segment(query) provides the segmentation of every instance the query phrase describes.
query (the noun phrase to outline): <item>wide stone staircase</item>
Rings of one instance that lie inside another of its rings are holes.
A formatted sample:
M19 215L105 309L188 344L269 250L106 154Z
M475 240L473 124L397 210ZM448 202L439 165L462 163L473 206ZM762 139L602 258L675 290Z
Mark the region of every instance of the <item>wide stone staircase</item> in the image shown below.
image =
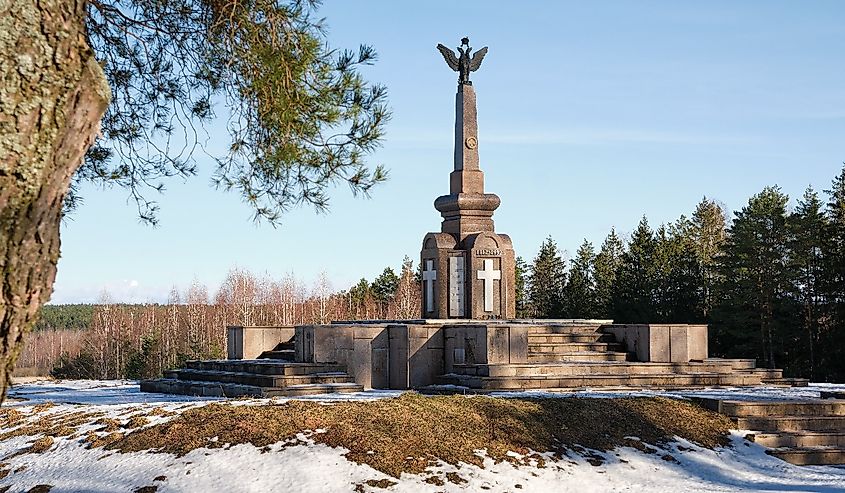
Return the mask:
M845 464L845 400L837 399L767 401L742 401L707 399L697 399L703 406L729 416L735 422L738 429L751 431L745 438L768 448L767 453L796 465L838 465Z
M528 327L528 363L516 364L455 364L451 373L438 377L437 384L462 387L484 391L503 390L602 388L648 388L679 389L709 386L806 385L807 380L783 378L782 371L756 368L754 359L726 359L710 358L699 361L680 363L647 363L634 361L634 355L627 353L623 344L615 340L613 335L603 331L600 324L545 324Z
M292 362L293 349L281 344L271 351L265 351L258 360L221 360L187 361L186 368L166 371L161 379L141 381L141 391L215 397L288 397L319 394L359 392L363 390L363 386L355 383L342 366L329 364L299 363Z

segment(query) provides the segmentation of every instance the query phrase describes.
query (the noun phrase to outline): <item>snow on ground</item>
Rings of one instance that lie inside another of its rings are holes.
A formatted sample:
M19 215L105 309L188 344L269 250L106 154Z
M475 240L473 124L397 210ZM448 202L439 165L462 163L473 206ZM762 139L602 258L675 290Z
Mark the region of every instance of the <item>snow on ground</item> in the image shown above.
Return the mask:
M771 387L767 386L751 387L727 387L681 390L674 390L670 391L649 389L639 390L602 390L601 389L553 392L548 391L494 392L489 395L497 397L574 397L608 398L658 396L684 398L693 397L710 398L726 400L785 400L818 399L821 391L840 391L845 392L845 384L811 384L806 387Z
M766 455L762 446L744 441L742 431L732 435L732 447L709 450L681 440L652 455L627 447L602 455L606 462L596 467L575 452L559 460L546 453L545 467L497 463L486 457L484 467L463 464L459 467L441 463L429 472L450 473L457 483L431 484L425 481L431 474L404 475L398 480L364 465L351 462L344 457L345 450L313 443L305 436L299 437L301 445L287 446L276 444L268 453L248 444L216 449L198 449L180 458L169 454L143 452L123 454L98 448L88 450L79 438L58 438L47 452L11 456L34 441L32 437L13 437L0 442L0 459L9 474L0 481L0 489L10 485L9 492L25 492L37 484L53 485L51 492L132 492L144 486L157 486L157 492L201 492L216 491L249 492L282 491L313 492L357 491L380 491L424 492L509 491L541 492L550 491L637 491L658 492L797 491L819 493L845 491L845 468L824 466L798 467ZM7 404L25 414L43 417L72 412L100 412L107 417L125 420L140 410L148 412L160 409L163 415L150 417L150 424L162 422L184 410L220 399L140 393L137 384L127 381L36 382L17 386L9 393L14 401ZM818 396L818 390L838 389L845 390L845 386L814 386L806 388L713 389L681 392L656 392L502 393L501 396L580 396L599 397L639 395L700 395L709 397L786 399ZM308 399L328 403L345 400L368 400L396 396L399 392L372 391L346 395L317 396ZM282 401L286 399L252 399L233 401L247 405ZM396 483L385 489L368 485L367 481L387 480ZM83 433L98 426L93 423L80 429ZM663 460L668 452L678 461Z

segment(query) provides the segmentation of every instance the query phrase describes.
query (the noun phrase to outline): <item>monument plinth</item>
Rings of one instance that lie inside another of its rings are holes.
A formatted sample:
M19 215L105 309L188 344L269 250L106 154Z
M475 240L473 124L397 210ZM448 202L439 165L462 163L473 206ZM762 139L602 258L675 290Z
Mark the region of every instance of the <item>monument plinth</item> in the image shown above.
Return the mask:
M492 216L500 204L499 196L484 192L484 175L480 168L476 95L468 74L478 69L487 50L486 46L471 57L468 39L464 38L459 48L460 58L442 44L437 46L451 68L460 73L456 102L454 152L454 168L449 177L450 194L436 198L434 205L443 217L440 233L428 233L423 240L421 255L423 274L422 318L497 319L515 317L515 258L511 240L507 235L496 233Z

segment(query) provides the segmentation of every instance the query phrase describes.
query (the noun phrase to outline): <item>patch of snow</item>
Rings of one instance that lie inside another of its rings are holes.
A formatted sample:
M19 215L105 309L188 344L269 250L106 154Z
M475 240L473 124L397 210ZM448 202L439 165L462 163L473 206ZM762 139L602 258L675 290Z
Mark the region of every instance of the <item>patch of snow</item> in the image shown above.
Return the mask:
M207 402L224 399L208 397L199 397L141 392L138 382L126 380L48 380L15 385L9 390L8 395L11 399L8 405L29 405L48 402L59 404L122 405L129 404L150 404L176 402Z

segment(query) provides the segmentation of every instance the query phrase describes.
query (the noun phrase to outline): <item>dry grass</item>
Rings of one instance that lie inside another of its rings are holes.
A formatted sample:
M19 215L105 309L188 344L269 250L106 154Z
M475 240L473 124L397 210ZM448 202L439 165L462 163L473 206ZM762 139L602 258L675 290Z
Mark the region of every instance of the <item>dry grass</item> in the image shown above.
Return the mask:
M48 450L52 447L54 441L52 437L48 436L43 436L34 441L27 451L26 453L42 453Z
M29 493L49 493L52 489L53 486L51 485L40 484L35 486L26 492Z
M7 428L15 425L24 418L24 414L18 410L14 408L10 408L0 408L0 428Z
M33 408L33 413L40 413L50 409L56 406L56 404L52 402L48 401L49 402L45 402L35 405Z
M139 428L148 425L150 421L147 417L140 415L133 415L127 422L123 427L130 429Z
M1 427L6 428L16 425L17 426L4 433L0 433L0 441L19 436L33 436L64 437L69 436L76 432L79 427L87 424L104 414L96 412L72 412L50 413L43 416L35 416L34 410L32 419L25 420L23 415L15 416L13 424L9 423Z
M481 465L475 450L484 449L494 460L514 460L505 454L510 450L524 455L532 452L559 452L584 448L607 451L623 444L647 448L646 444L662 444L678 436L708 447L725 444L731 423L727 418L685 402L660 398L595 399L584 398L528 399L467 398L462 396L428 397L408 393L398 398L367 402L351 402L328 405L298 401L266 406L235 406L215 404L188 410L169 422L143 429L120 438L110 436L107 448L126 452L152 449L182 455L201 447L215 448L230 444L250 443L260 448L285 440L294 440L297 433L309 430L326 430L310 435L315 442L348 449L347 459L367 464L396 478L403 472L419 473L439 459L451 464L462 462ZM629 435L639 437L642 442L626 439Z
M7 460L21 455L35 453L43 453L50 449L54 442L53 438L49 436L42 436L34 441L27 447L19 450L7 456L2 460ZM7 472L3 476L8 475L8 470Z
M108 446L122 439L125 436L119 432L112 432L105 435L100 435L97 433L91 432L85 437L84 441L87 445L88 448L96 448Z
M93 424L100 425L96 431L103 432L111 433L117 431L121 428L121 422L116 419L112 418L102 418L98 420Z

